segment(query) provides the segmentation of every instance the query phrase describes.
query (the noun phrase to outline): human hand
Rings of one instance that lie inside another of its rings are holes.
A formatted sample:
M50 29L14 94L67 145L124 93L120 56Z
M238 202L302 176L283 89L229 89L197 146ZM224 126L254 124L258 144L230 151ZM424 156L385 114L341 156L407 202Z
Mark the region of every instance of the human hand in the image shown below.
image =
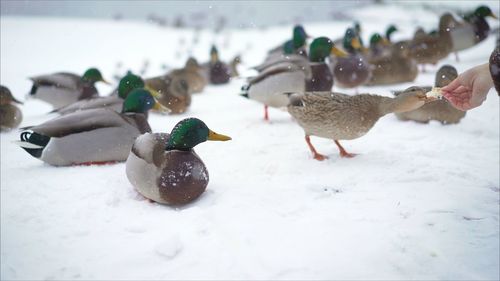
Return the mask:
M465 111L480 106L484 101L489 91L493 86L493 81L490 74L488 64L484 64L472 68L464 72L449 84L441 89L444 96L455 108Z

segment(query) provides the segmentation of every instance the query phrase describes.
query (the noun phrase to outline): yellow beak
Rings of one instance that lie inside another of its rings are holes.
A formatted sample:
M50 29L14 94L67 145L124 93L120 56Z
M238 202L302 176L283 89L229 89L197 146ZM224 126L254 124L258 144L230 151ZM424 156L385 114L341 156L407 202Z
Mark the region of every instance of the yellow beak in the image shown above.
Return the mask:
M99 80L105 84L110 85L111 85L111 83L104 79Z
M334 46L333 46L331 50L331 54L334 55L338 57L347 57L348 55L348 53Z
M156 101L153 107L153 109L159 111L163 113L168 113L172 111L168 108L164 106L156 100L154 101Z
M209 131L208 140L217 141L227 141L232 139L231 137L220 134L218 134L210 130Z
M351 40L351 44L355 49L359 49L361 48L361 44L358 38L354 37L356 38L354 38Z
M148 90L155 99L159 99L161 97L161 93L160 93L155 89L149 86L150 85L145 85L145 89Z
M495 19L499 19L498 18L495 14L491 13L490 12L489 16Z

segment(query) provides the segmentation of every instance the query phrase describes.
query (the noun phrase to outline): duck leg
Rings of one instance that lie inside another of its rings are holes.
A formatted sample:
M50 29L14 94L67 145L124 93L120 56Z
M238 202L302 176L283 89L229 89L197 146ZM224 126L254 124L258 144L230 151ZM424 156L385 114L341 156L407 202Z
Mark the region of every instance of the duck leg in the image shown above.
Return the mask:
M352 153L348 153L341 145L338 140L334 140L335 143L338 147L340 155L343 158L352 158L356 156L356 154Z
M454 52L456 60L456 62L460 62L459 55L458 57L458 52Z
M313 146L310 140L310 136L308 135L306 135L305 138L306 142L308 145L310 149L313 154L313 158L317 160L322 161L326 159L328 159L328 157L318 153Z
M264 105L264 119L265 121L269 121L268 110L268 106L266 105Z

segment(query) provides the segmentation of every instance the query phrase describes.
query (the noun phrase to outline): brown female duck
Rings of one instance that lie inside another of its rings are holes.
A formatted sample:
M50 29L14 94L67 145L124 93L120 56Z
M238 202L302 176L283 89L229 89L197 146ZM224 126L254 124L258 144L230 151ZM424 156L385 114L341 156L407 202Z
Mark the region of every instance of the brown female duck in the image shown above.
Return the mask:
M7 131L18 127L22 120L22 113L20 109L15 105L11 103L23 104L23 103L14 98L10 91L7 87L0 85L0 131Z
M290 94L289 99L288 111L296 120L299 125L304 129L306 141L315 159L320 161L326 159L327 157L318 153L310 142L311 135L334 140L339 149L341 157L354 157L355 154L348 153L340 144L338 140L350 140L358 138L364 135L373 127L380 117L393 112L401 112L413 110L425 104L430 99L426 97L425 91L421 88L417 87L413 87L406 90L401 94L394 98L376 95L364 94L352 96L339 93L327 92L316 92L296 93Z
M427 123L431 120L435 120L440 122L443 124L454 124L459 122L466 114L466 112L459 110L454 107L445 99L441 99L431 103L426 104L419 108L411 111L395 113L398 119L403 120L411 120L422 123ZM458 76L457 70L452 65L444 65L437 71L435 79L435 87L443 87L447 85ZM422 87L427 90L429 90L433 87Z

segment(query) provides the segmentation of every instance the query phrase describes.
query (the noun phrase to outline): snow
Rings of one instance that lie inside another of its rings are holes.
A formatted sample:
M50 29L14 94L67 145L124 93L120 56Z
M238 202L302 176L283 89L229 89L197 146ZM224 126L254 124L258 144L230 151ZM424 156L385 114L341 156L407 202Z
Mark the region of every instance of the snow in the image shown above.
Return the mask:
M333 141L313 137L312 141L319 152L330 157L322 163L313 159L304 140L303 132L286 111L270 108L270 123L263 122L263 106L238 96L245 79L236 79L227 85L207 87L203 93L194 96L190 109L182 115L166 116L151 114L150 123L154 132L169 132L178 121L187 117L199 117L214 131L231 136L232 141L201 143L195 150L210 171L210 181L205 193L193 203L177 208L150 203L135 192L125 174L125 164L82 167L53 167L33 158L13 143L19 136L17 131L1 134L1 279L293 279L499 279L499 101L493 89L482 106L469 112L459 124L446 126L434 121L427 125L400 121L392 114L382 118L368 134L356 140L341 142L348 151L360 154L352 159L340 158ZM165 72L164 66L180 67L190 52L202 62L208 60L209 46L214 42L220 45L221 59L228 60L240 52L244 63L239 70L246 76L254 74L247 68L261 63L266 51L289 37L290 26L264 29L228 30L216 36L206 30L201 31L198 44L193 46L195 31L155 27L145 23L1 16L1 84L9 87L16 98L21 99L31 86L26 77L63 70L80 73L90 66L98 66L106 78L131 70L139 71L146 60L150 62L146 77ZM427 29L437 25L437 15L412 6L411 13L399 5L360 8L352 14L367 15L361 21L365 41L373 30L383 31L390 22L397 21L402 31L394 34L395 41L411 36L418 22ZM460 53L460 62L456 63L453 55L419 75L416 81L395 86L361 87L360 91L384 95L414 85L432 85L435 73L442 64L453 64L459 72L487 61L497 38L489 38L478 46ZM38 100L28 100L22 108L24 116L21 126L34 125L53 118L50 106ZM306 24L305 28L311 35L340 37L350 22ZM111 92L111 86L97 85L102 95ZM498 2L488 2L497 12ZM489 21L495 28L499 22ZM352 94L355 90L340 90Z

